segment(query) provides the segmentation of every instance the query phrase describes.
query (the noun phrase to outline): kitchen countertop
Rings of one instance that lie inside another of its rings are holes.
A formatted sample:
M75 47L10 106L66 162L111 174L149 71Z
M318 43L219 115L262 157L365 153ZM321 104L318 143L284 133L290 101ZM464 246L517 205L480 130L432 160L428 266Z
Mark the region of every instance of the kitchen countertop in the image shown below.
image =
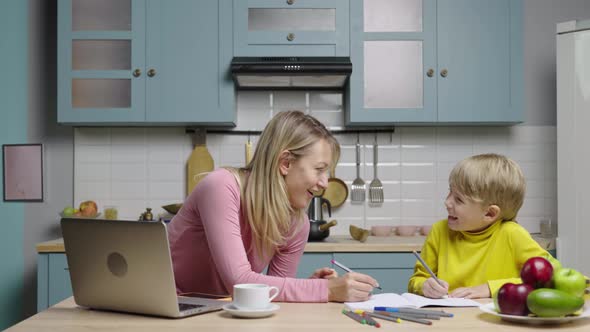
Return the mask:
M280 307L277 313L270 317L262 319L237 319L222 311L215 312L179 319L161 318L86 309L76 306L72 297L25 320L5 330L10 332L23 331L188 331L231 331L235 332L246 331L252 332L275 331L306 331L310 332L341 331L370 331L371 327L362 325L343 315L341 311L345 306L341 303L277 303ZM496 331L511 332L515 331L522 332L547 330L546 326L509 323L492 314L484 313L477 307L443 308L448 312L453 313L454 317L435 320L432 326L428 326L405 321L400 324L381 320L382 330L427 331L449 332L466 331L492 332ZM588 331L590 327L590 319L581 319L565 324L550 326L561 331ZM479 303L488 303L492 299L479 299Z
M407 237L397 236L380 237L370 236L366 242L362 243L353 239L348 235L335 235L327 238L323 241L319 242L310 242L306 244L305 252L410 252L414 250L420 251L425 240L425 236L411 236ZM63 242L62 238L40 243L36 247L38 253L61 253L65 252ZM543 238L536 234L532 234L533 238L544 248L548 250L555 249L555 240Z
M305 252L410 252L413 250L420 250L425 239L425 236L419 236L403 237L399 236L379 237L370 236L365 243L352 239L349 235L331 236L320 242L310 242L306 244ZM65 252L62 238L40 243L36 247L38 253L61 253Z

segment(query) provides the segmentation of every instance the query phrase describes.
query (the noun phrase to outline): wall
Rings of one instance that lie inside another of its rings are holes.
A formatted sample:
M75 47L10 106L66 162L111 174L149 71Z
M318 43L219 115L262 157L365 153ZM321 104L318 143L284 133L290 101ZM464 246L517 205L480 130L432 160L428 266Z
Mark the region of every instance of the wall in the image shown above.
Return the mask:
M524 169L529 188L518 221L532 232L538 232L538 221L543 218L556 218L555 127L516 126L512 127L399 127L393 134L382 133L378 135L379 153L378 174L383 183L385 201L381 204L347 202L333 210L333 218L339 223L330 233L348 235L348 224L366 228L376 224L393 225L428 225L447 216L443 201L448 191L448 174L453 165L462 159L476 153L493 152L505 154L519 162ZM121 218L136 219L146 207L151 207L156 215L162 212L161 205L182 202L184 196L185 164L192 148L190 138L182 128L78 128L75 132L74 199L76 203L92 198L101 206L114 204L119 207ZM337 94L294 92L239 92L238 97L238 129L260 131L273 114L289 109L298 109L311 113L333 129L343 127L342 95ZM246 136L209 134L207 144L216 166L240 166L244 164ZM356 175L355 150L357 134L341 134L337 137L342 146L342 156L335 173L350 186ZM373 177L373 150L374 133L361 134L361 176L368 186ZM255 143L258 136L251 136Z
M590 1L586 0L524 0L524 71L525 115L527 125L548 125L555 126L556 122L556 64L555 60L556 48L555 44L556 24L565 21L590 18Z
M25 204L24 234L22 249L24 256L24 315L28 316L36 313L36 288L37 284L36 271L37 259L35 245L40 242L61 237L61 233L56 215L66 205L72 204L73 196L73 128L57 124L56 100L57 96L56 75L56 25L57 19L56 0L29 0L29 83L28 98L29 102L27 140L31 142L42 142L44 146L45 188L44 202L38 203L29 203Z
M20 100L18 94L12 93L15 89L14 81L6 77L22 71L14 65L20 62L0 62L4 74L0 79L0 95L3 102L0 107L0 140L3 144L15 140L15 136L24 135L28 121L28 137L47 140L45 144L47 162L46 173L46 197L50 204L26 204L25 216L22 212L23 205L19 203L0 203L0 212L4 218L2 232L0 236L2 262L17 262L13 270L4 264L0 273L0 297L5 300L5 294L24 294L23 319L35 313L36 291L35 243L59 237L57 212L65 205L73 203L73 171L74 157L72 145L73 135L71 129L40 121L53 121L56 117L55 92L56 87L55 66L56 0L28 0L30 8L29 45L38 49L38 53L30 54L31 59L37 59L36 67L46 72L30 73L38 82L30 82L30 95L29 119L20 118L24 113L14 113L11 107L16 99ZM576 18L590 18L590 0L524 0L524 38L525 126L539 126L540 131L550 131L533 135L554 135L555 115L555 23ZM16 43L17 36L23 36L25 29L18 29L24 25L24 19L16 20L13 4L27 1L8 0L0 2L0 17L13 18L0 20L0 57L14 56L12 46L9 53L4 52L4 42L10 40ZM0 300L0 319L19 316L19 302ZM27 290L6 291L5 280L22 278ZM236 149L240 150L245 138L229 136L229 140L235 140ZM190 141L179 131L180 143L189 146ZM24 262L24 274L20 271L23 267L20 262ZM534 127L523 130L536 131ZM397 133L401 139L402 128ZM21 260L13 258L25 255ZM13 39L4 39L5 34ZM35 60L30 61L33 69Z
M27 95L27 12L28 5L26 1L16 0L6 0L0 2L0 74L0 101L0 112L2 119L0 123L0 144L19 144L26 143ZM23 273L23 253L22 248L24 209L24 204L20 202L2 202L0 204L0 213L2 220L0 239L0 331L19 320L22 315ZM3 176L0 181L3 189Z

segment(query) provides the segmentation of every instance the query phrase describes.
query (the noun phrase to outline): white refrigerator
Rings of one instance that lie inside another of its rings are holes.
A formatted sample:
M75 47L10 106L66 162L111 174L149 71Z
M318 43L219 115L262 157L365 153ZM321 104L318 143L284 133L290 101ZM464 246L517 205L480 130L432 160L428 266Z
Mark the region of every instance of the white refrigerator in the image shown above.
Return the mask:
M557 34L556 38L557 54L557 172L558 220L557 256L564 266L577 269L586 275L590 275L590 19L581 21L571 21L557 24Z

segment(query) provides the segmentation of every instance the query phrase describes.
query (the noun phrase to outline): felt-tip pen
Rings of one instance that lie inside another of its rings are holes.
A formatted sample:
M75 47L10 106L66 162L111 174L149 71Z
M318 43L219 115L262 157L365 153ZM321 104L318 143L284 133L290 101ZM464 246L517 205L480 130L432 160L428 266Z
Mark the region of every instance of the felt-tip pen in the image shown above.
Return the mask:
M409 308L405 308L383 307L374 307L375 312L376 311L382 311L398 313L407 313L412 314L410 313L426 314L437 315L443 317L453 317L453 314L442 311L432 310L419 309Z

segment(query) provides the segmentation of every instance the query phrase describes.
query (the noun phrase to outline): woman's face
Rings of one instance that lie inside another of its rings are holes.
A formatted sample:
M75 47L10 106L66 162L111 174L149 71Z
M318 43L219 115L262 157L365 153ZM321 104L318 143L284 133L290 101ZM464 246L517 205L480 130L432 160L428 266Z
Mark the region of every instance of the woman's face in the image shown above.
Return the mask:
M284 177L291 206L295 209L302 209L307 207L313 196L313 192L316 192L326 188L328 181L328 175L332 159L332 153L330 145L323 139L313 144L309 149L307 154L289 162L281 164L281 171Z

